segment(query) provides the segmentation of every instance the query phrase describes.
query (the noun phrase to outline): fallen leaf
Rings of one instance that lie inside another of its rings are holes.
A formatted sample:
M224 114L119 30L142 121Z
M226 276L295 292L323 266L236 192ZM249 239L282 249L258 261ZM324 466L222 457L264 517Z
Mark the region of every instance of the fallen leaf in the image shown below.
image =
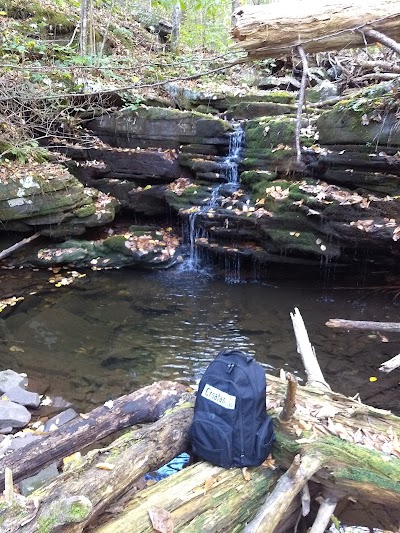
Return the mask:
M243 467L245 468L242 468L242 474L245 481L250 481L251 479L251 477L250 472L249 472L247 467Z
M172 518L170 513L164 509L160 508L161 507L152 506L148 511L151 522L153 527L157 532L162 533L173 533L173 523Z
M109 463L105 463L99 463L94 466L99 469L104 470L110 471L114 469L115 465Z

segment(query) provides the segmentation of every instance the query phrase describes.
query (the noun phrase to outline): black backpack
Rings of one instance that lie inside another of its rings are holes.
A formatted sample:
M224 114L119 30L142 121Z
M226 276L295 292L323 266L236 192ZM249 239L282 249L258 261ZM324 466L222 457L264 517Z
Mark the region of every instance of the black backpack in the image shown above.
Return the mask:
M253 357L238 350L227 350L219 353L206 370L200 382L195 404L193 422L190 429L190 438L192 450L195 455L216 465L227 468L234 467L259 466L268 456L275 439L272 420L266 413L266 384L265 371Z

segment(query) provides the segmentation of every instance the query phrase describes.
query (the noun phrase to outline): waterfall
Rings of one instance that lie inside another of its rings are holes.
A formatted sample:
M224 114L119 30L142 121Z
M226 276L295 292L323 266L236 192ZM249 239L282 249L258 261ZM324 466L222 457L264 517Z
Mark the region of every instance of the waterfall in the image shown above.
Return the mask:
M203 238L207 237L207 233L201 224L201 220L207 213L214 209L218 208L220 199L220 188L227 184L231 184L233 193L239 186L239 174L238 170L240 159L240 152L244 143L244 131L240 124L234 124L235 130L230 134L228 155L221 160L221 173L225 178L225 182L213 187L209 200L195 211L189 214L188 219L188 225L189 257L183 266L185 270L198 270L199 266L199 260L196 242L199 238Z

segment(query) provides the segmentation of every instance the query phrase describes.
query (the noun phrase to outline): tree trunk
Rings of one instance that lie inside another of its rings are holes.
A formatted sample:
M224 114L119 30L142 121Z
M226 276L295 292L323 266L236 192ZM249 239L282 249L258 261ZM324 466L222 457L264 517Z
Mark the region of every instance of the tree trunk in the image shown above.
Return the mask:
M141 492L130 502L119 517L96 529L96 533L118 533L131 531L137 533L149 533L154 530L148 513L154 508L160 508L168 512L173 523L174 533L207 531L209 533L224 531L231 533L241 530L246 522L253 516L279 477L279 473L262 467L251 471L251 479L246 482L240 468L225 469L206 463L197 463Z
M173 8L172 17L171 44L171 52L177 53L179 48L180 30L182 12L179 0L175 4Z
M80 55L87 55L88 28L88 24L89 2L92 0L81 0L80 23Z
M351 2L340 0L315 3L313 0L304 0L290 5L290 10L284 2L277 2L259 6L243 6L235 12L236 24L232 30L233 38L238 42L234 47L246 50L250 58L276 57L291 54L293 47L301 45L307 54L346 48L364 47L366 42L371 43L377 41L373 35L366 36L362 30L376 30L396 40L400 40L400 3L396 0L358 0Z
M36 508L25 507L23 502L16 502L3 513L1 531L9 533L20 530L21 521L31 519L23 528L24 533L50 532L61 531L65 533L80 533L87 524L111 503L127 491L142 476L150 470L158 468L182 452L187 446L188 429L191 423L193 412L192 408L177 408L176 410L155 423L135 431L130 431L120 437L107 448L90 451L83 459L83 463L71 468L58 477L46 487L35 492ZM129 528L125 531L137 531ZM30 517L25 515L30 512Z
M0 459L0 487L4 489L4 474L6 466L13 471L14 482L17 482L36 473L41 469L52 462L63 458L115 432L138 423L153 422L162 416L165 411L177 403L186 389L182 384L165 381L161 381L114 400L112 407L101 406L93 410L87 415L80 416L42 438L39 442L35 442Z

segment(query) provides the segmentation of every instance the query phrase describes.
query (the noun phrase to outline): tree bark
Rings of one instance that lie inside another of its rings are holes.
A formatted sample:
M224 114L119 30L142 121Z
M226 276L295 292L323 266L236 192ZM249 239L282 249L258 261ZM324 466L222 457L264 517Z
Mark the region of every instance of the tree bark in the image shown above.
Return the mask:
M312 480L328 489L342 490L346 495L400 508L400 450L398 444L400 429L400 418L325 389L297 386L296 409L292 416L292 424L279 424L277 419L275 429L277 440L272 452L276 463L285 468L289 468L296 454L321 460L321 468L312 475ZM37 491L24 501L25 507L15 502L10 508L0 508L0 519L10 528L3 531L14 532L17 524L33 518L21 531L32 533L44 524L51 524L46 531L53 533L61 530L68 533L77 533L110 503L128 489L137 477L165 463L185 449L193 410L181 408L149 427L124 435L105 450L89 452L82 464L71 471L67 471L45 488ZM135 499L133 513L127 521L146 515L150 505L163 508L172 514L175 532L211 531L234 533L243 530L244 524L252 519L281 473L263 468L249 469L251 480L246 482L240 469L223 469L202 463L197 466L203 477L190 482L193 470L187 469L167 479L167 490L161 490L165 481L138 494ZM280 379L267 375L269 413L278 419L287 384ZM145 519L142 529L118 527L102 533L117 533L121 531L150 532L154 529ZM180 483L185 476L187 485ZM215 523L219 529L213 529Z
M101 406L93 410L87 415L81 416L62 426L57 430L42 438L39 443L35 442L0 459L0 481L1 491L4 487L5 467L11 468L15 483L36 473L51 462L61 459L115 432L138 423L153 422L159 418L170 408L180 400L186 389L182 384L165 381L161 381L114 400L112 407Z
M251 471L251 480L245 481L240 468L225 469L206 463L197 463L143 491L133 498L120 516L97 529L95 533L118 533L130 531L137 533L149 533L154 531L149 516L149 510L154 507L164 509L169 513L173 523L174 533L207 531L209 533L225 531L231 533L242 530L245 523L253 516L279 477L279 472L260 467Z
M339 328L353 330L353 329L360 330L374 330L381 331L400 332L400 323L385 322L363 321L355 321L343 319L329 319L325 325L331 328Z
M123 494L142 476L150 470L158 468L178 455L187 447L188 429L191 423L193 408L178 408L154 424L135 431L130 431L120 437L107 448L90 451L83 459L83 463L62 474L46 487L35 492L36 509L31 512L30 521L23 528L24 533L50 532L61 531L65 533L79 533L103 510L112 502ZM18 531L26 509L23 504L14 503L3 516L1 531L11 533ZM125 531L137 531L129 528Z
M350 3L344 0L328 1L317 3L311 0L305 0L291 5L289 10L284 2L257 6L242 6L235 12L236 24L232 30L233 37L238 43L233 47L245 49L251 58L276 57L291 54L292 48L301 45L306 53L313 53L365 46L365 37L362 33L363 29L376 30L395 40L400 40L400 6L397 0L358 0ZM367 37L368 43L376 42L376 36L371 35Z

